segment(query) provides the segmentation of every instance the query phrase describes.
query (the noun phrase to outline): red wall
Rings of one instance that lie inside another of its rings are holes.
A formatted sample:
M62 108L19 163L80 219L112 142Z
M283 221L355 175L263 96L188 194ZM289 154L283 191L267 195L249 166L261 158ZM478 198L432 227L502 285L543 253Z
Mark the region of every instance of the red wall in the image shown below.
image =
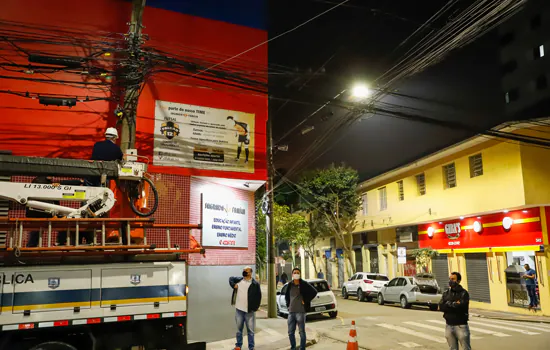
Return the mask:
M0 150L10 150L17 155L76 158L90 158L92 143L103 138L105 127L114 125L116 121L113 115L116 104L102 101L81 103L71 109L64 107L42 106L35 100L0 93ZM195 175L252 179L266 179L265 148L265 124L267 116L267 96L225 86L168 74L160 73L151 77L140 99L137 124L138 153L152 158L152 137L154 130L154 100L160 100L255 113L255 172L251 174L164 167L151 167L151 171L184 175ZM58 34L62 36L90 40L121 38L126 31L131 9L131 2L120 0L98 0L86 3L85 11L80 1L53 0L49 1L29 0L3 0L0 21L13 21L15 26L0 25L0 30L17 30L32 33ZM265 31L159 9L147 7L144 13L144 32L151 38L146 45L169 53L207 62L207 65L218 63L267 39ZM24 91L96 97L111 97L109 93L57 84L4 79L0 78L0 90ZM263 46L219 68L232 66L238 70L250 70L259 72L259 78L267 81L267 46ZM85 56L90 54L79 48L54 45L19 45L29 51L36 50L63 55ZM46 76L38 74L27 75L0 70L0 75L45 79L83 80L72 74L57 73ZM26 55L18 52L9 43L0 43L1 52L10 62L27 63ZM71 33L60 33L61 28Z

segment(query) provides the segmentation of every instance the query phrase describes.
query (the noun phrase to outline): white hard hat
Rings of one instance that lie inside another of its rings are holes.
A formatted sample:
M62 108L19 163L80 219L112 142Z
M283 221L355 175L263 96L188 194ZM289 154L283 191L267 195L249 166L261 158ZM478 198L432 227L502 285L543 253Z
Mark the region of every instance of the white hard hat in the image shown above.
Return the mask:
M110 127L106 129L105 136L109 136L118 138L118 133L117 129L113 127Z

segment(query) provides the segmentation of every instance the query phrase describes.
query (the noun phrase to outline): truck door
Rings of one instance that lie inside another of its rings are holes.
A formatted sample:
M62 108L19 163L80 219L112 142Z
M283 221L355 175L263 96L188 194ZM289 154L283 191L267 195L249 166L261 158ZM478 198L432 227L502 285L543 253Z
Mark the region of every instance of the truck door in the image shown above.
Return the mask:
M3 289L4 273L0 273L0 316L2 313L2 309L4 305L3 293Z
M59 269L57 270L44 270L34 271L22 270L14 273L13 282L14 289L12 309L13 313L20 314L26 311L35 312L63 311L74 310L74 308L87 309L91 308L92 292L92 271L89 269L67 270Z
M168 267L151 267L135 266L137 267L119 268L106 268L101 270L101 307L110 307L114 305L118 307L127 306L162 304L168 303L169 299L169 274Z

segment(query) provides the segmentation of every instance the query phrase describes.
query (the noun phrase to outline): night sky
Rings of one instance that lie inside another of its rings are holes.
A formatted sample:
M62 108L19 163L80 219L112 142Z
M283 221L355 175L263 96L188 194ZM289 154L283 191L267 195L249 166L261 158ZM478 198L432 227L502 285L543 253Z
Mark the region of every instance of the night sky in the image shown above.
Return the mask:
M299 129L283 140L281 136L324 103L341 91L352 86L356 82L363 82L367 85L396 63L408 48L428 32L413 38L408 46L397 48L398 44L441 8L446 1L438 0L415 1L405 0L351 0L348 6L343 6L305 26L269 44L269 61L276 71L284 68L296 70L294 75L271 74L270 79L270 95L275 96L270 102L270 115L273 119L275 142L289 145L289 152L276 152L275 167L283 171L293 167L299 154L331 127L330 118L342 118L347 111L335 106L325 108L304 125L314 125L314 130L302 136ZM397 84L395 93L383 99L382 105L397 110L444 120L456 120L484 130L507 120L503 112L504 103L500 87L500 65L498 59L498 35L493 31L464 48L451 52L447 58L425 71ZM474 134L380 115L369 116L332 136L322 149L291 177L306 169L342 162L358 170L363 180L402 165L473 135ZM270 0L270 38L297 25L334 5L340 0ZM314 76L311 72L315 72L332 56L324 71ZM294 100L282 107L281 96ZM466 6L473 1L461 0L461 6ZM445 22L433 23L433 28L443 26Z

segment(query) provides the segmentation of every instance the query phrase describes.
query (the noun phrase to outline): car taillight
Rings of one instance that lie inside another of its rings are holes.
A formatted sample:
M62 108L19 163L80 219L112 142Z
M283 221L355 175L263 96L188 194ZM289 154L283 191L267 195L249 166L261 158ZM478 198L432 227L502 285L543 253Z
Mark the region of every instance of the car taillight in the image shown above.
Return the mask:
M420 290L418 286L414 286L411 290L413 292L420 292Z
M332 309L335 308L335 304L331 304L331 307Z
M371 280L364 280L365 283L369 284L373 284L373 281Z

